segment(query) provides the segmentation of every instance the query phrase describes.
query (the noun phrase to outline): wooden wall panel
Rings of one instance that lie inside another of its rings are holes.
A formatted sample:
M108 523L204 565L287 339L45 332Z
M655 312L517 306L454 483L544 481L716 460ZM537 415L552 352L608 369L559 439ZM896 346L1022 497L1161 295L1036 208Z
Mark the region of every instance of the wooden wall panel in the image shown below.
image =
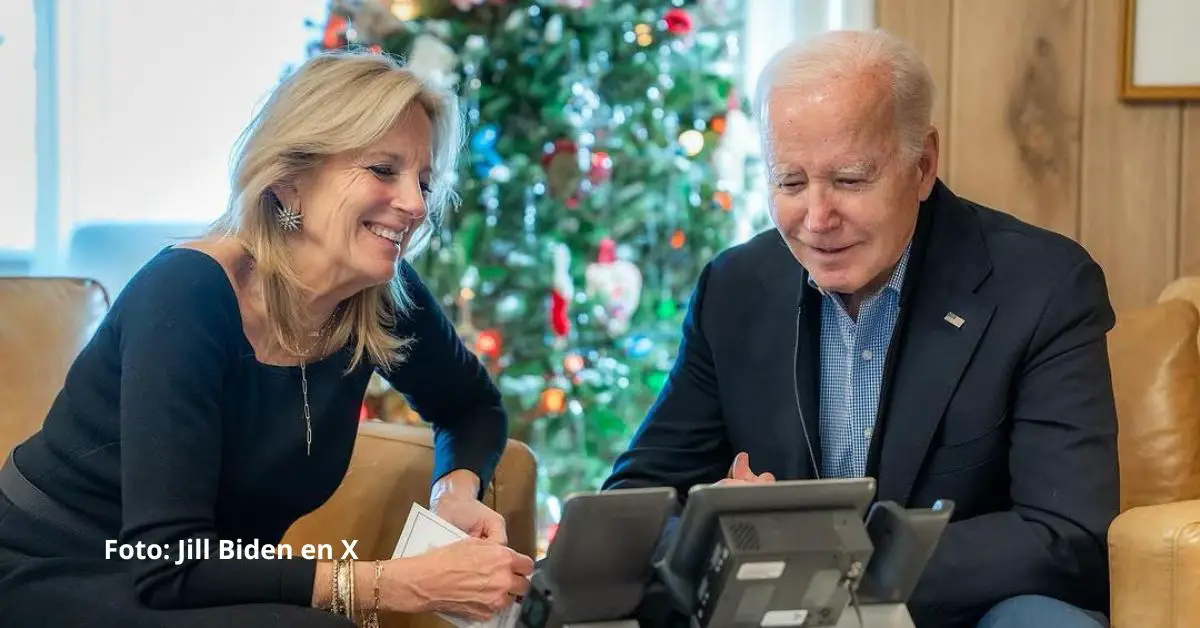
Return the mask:
M1073 238L1077 236L1078 202L1079 126L1081 107L1081 77L1078 71L1083 55L1084 9L1082 0L956 0L953 20L950 132L953 141L947 153L956 192Z
M1183 109L1181 165L1181 197L1178 238L1179 258L1178 275L1200 276L1200 103L1191 103Z
M944 129L941 173L948 184L963 195L1080 240L1105 268L1114 305L1120 311L1152 303L1165 285L1180 274L1200 275L1200 102L1127 103L1119 100L1118 85L1121 0L892 0L877 0L876 14L878 25L914 43L934 72L942 99L936 123Z
M1081 241L1105 269L1114 306L1121 310L1153 302L1164 286L1176 275L1176 228L1180 194L1180 106L1172 103L1127 105L1118 99L1119 49L1121 0L1089 0L1087 22L1087 53L1084 62L1085 85L1081 190L1082 216Z
M886 24L890 31L908 40L921 54L929 68L937 88L937 92L933 112L933 124L939 131L942 153L939 163L939 176L944 180L948 180L950 163L945 154L950 129L948 103L953 84L950 79L952 70L950 46L953 4L951 0L877 0L876 19L880 25Z

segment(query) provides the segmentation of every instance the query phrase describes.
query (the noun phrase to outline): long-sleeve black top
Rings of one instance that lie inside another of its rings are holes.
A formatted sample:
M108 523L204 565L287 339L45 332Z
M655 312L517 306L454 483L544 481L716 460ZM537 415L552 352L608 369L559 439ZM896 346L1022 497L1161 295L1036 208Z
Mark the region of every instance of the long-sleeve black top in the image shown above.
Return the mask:
M324 504L345 476L356 437L360 405L374 365L366 360L348 374L350 347L306 367L313 434L311 456L307 452L300 368L260 364L244 333L235 293L222 266L205 254L191 249L169 248L157 255L131 280L74 364L40 431L14 451L15 462L30 481L56 501L77 511L107 537L88 539L84 558L104 558L107 539L175 548L181 539L210 538L214 557L175 564L176 559L129 562L140 598L150 607L167 609L269 602L309 605L311 600L316 561L298 557L288 560L229 560L216 557L219 539L277 544L293 521ZM486 487L503 451L507 425L499 394L484 368L460 341L451 324L410 265L403 263L398 274L415 301L415 309L397 318L395 334L413 339L405 360L384 375L436 429L436 478L461 467L476 472ZM0 522L0 546L22 551L35 533Z

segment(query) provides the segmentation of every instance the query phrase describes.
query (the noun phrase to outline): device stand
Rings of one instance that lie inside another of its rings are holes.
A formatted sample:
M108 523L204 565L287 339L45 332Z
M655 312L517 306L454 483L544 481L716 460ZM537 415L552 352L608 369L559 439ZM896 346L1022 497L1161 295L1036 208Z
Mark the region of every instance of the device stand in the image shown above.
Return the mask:
M858 616L853 607L848 607L842 614L835 628L916 628L905 604L889 603L887 604L869 604L860 606L862 614L862 624L859 623Z

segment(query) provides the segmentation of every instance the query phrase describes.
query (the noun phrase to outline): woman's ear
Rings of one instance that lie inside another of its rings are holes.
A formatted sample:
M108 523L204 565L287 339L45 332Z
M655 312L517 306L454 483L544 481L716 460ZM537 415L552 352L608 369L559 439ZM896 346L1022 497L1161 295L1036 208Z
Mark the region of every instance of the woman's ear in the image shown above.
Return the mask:
M290 184L278 184L270 187L271 193L284 209L285 208L295 213L301 213L299 198L299 194L294 185Z

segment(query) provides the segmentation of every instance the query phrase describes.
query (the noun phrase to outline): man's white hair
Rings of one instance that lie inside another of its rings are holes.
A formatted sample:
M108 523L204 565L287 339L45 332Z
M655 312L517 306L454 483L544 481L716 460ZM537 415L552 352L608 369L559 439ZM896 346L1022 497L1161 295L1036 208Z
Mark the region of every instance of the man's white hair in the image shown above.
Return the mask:
M930 125L936 89L930 71L915 49L899 38L879 29L866 31L833 31L790 44L772 57L758 80L753 107L754 113L764 133L764 142L769 135L768 108L771 95L778 91L811 88L861 72L881 69L891 74L890 89L893 100L893 125L902 155L913 160L921 153L926 132Z

